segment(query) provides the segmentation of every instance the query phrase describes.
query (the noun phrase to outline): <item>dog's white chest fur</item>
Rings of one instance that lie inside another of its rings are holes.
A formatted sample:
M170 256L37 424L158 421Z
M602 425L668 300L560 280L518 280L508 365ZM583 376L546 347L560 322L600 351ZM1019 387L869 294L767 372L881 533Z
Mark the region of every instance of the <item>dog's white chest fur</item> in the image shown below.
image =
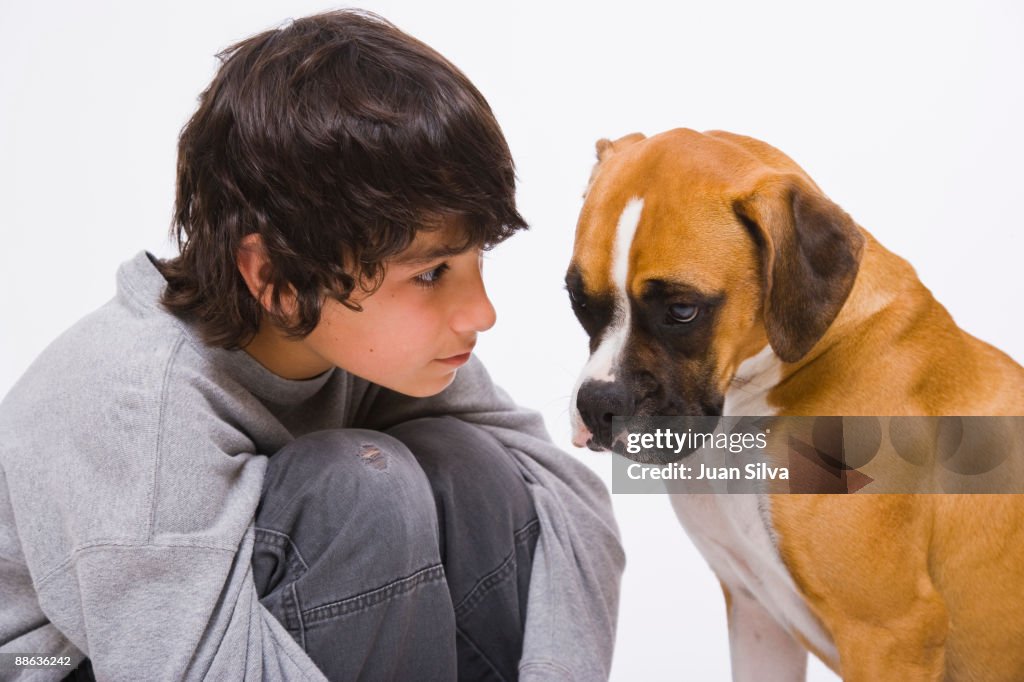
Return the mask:
M748 598L764 609L762 614L747 612L733 626L738 629L737 637L760 638L759 629L772 626L762 617L766 615L789 633L798 633L824 656L836 659L837 653L831 638L808 608L780 557L771 524L771 499L765 494L673 494L671 501L678 519L717 576L735 598ZM766 399L767 392L777 383L781 369L781 362L768 347L742 364L726 398L724 412L726 416L772 415L773 411ZM707 453L699 450L688 458L693 466L708 457ZM717 487L721 482L709 481L708 485ZM706 459L708 466L715 463Z
M831 638L808 608L781 559L770 526L770 497L762 494L671 494L672 505L680 522L719 579L735 597L749 596L780 626L791 633L798 633L826 657L836 658L837 654ZM734 625L740 629L762 627L763 623L755 619L744 623L742 619Z
M770 347L766 345L760 352L741 363L725 396L723 411L724 416L768 416L776 413L767 400L767 394L781 380L782 362Z

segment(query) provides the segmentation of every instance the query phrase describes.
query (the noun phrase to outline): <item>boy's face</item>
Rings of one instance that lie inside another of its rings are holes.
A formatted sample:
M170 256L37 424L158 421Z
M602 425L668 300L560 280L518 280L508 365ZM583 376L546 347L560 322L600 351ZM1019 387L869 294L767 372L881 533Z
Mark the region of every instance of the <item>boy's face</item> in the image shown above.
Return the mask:
M386 263L383 284L369 296L357 289L352 298L362 306L362 311L354 311L332 299L326 299L318 326L301 340L286 340L281 336L267 342L262 326L258 338L245 349L273 372L294 378L311 376L335 366L380 385L410 396L422 397L439 393L454 380L457 369L468 361L478 333L494 326L496 315L483 287L481 249L474 248L452 255L449 245L459 243L456 231L451 228L420 232L410 247Z

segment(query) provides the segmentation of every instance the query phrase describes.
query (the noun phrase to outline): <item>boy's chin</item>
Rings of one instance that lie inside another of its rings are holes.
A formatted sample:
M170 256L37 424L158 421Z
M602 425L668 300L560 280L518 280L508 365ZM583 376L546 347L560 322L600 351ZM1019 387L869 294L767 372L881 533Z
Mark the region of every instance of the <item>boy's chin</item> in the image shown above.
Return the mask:
M413 398L425 398L437 395L445 390L454 380L457 374L457 369L444 376L417 382L411 382L406 385L386 386L394 391Z

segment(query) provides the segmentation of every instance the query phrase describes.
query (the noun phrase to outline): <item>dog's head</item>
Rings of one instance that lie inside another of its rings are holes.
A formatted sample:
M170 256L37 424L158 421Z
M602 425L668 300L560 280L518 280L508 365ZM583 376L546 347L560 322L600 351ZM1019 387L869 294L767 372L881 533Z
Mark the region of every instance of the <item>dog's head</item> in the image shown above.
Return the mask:
M574 390L572 410L574 443L605 450L613 445L612 416L687 415L721 415L725 392L740 363L769 344L781 361L795 362L807 354L834 320L853 286L865 238L847 214L827 198L799 166L775 148L754 139L723 132L700 133L680 128L647 139L641 134L597 142L598 161L588 184L566 281L573 309L590 338L591 356Z

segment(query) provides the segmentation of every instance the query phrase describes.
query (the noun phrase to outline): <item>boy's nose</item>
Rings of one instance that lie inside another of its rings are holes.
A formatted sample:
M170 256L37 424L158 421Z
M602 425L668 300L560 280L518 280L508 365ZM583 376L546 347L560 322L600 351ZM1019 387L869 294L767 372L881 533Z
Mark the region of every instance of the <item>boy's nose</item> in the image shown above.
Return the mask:
M496 321L496 311L488 296L481 276L477 275L472 284L468 285L464 292L464 297L457 309L452 322L453 329L458 332L483 332L493 327Z

